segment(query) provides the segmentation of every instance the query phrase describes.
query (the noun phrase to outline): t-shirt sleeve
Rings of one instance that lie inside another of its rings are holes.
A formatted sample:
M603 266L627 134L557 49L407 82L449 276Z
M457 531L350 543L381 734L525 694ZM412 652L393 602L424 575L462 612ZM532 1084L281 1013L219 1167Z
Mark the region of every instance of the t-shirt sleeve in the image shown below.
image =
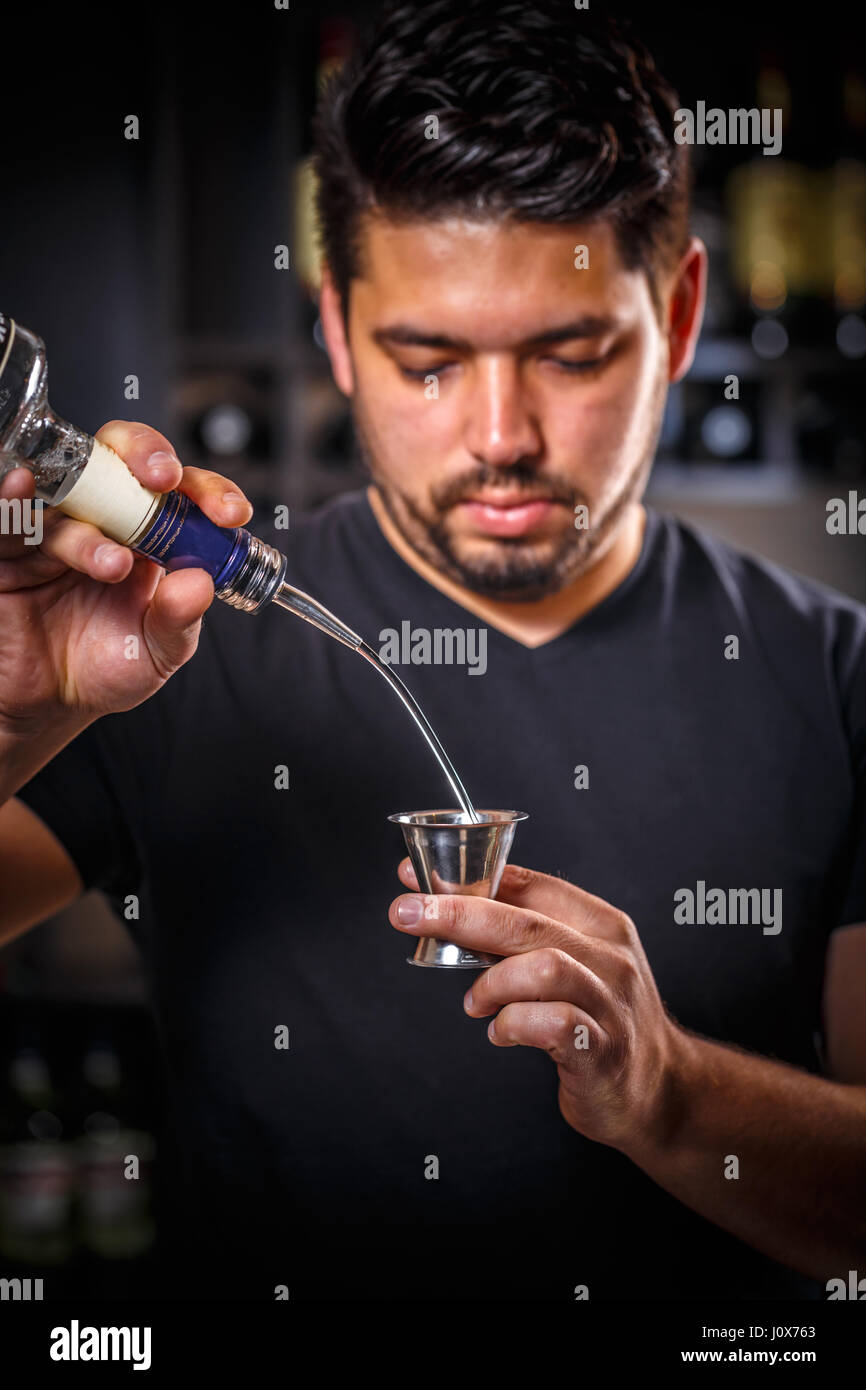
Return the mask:
M90 725L17 791L16 796L35 812L56 836L75 863L86 889L100 889L110 896L135 891L141 870L134 838L115 789L108 747L97 721Z
M844 899L837 926L842 927L866 922L866 619L858 623L858 640L851 644L847 657L843 683L847 729L851 748L852 768L855 784L855 802L852 820L849 862L850 866Z

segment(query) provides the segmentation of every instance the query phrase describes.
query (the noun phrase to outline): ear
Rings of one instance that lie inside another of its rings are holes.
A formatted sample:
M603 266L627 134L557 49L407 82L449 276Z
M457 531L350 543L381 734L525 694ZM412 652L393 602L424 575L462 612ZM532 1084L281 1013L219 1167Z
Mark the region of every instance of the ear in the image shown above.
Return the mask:
M344 395L351 397L354 389L353 370L340 298L330 271L326 264L322 267L319 309L322 328L335 382Z
M668 306L669 378L671 382L678 382L691 367L702 324L705 306L708 257L705 245L698 237L692 237L673 277L673 286Z

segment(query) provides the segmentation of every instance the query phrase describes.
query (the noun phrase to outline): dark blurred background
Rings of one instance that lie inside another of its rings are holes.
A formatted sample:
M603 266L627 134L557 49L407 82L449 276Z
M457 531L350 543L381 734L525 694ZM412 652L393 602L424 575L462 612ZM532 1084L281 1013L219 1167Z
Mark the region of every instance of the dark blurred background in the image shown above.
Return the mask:
M31 12L33 45L4 52L4 135L0 184L0 308L46 339L53 406L90 432L112 417L140 419L166 432L185 461L233 476L260 509L286 503L293 515L363 481L345 403L332 383L316 317L311 191L306 162L317 83L345 51L368 5L261 1L224 8L153 4L100 18L49 4ZM650 500L742 546L866 601L863 536L826 533L826 501L866 487L863 362L866 355L866 64L851 10L825 3L800 24L792 8L755 2L750 8L611 5L633 16L684 106L784 108L783 153L767 158L757 146L696 146L693 227L710 248L711 278L706 320L694 367L671 393ZM91 895L0 951L0 1271L51 1272L52 1291L123 1298L159 1285L159 1229L182 1219L159 1165L162 1100L156 1049L137 957L125 931L99 894ZM116 1156L134 1152L143 1160L138 1182L124 1181ZM274 247L289 247L290 270L275 269ZM129 115L141 122L138 140L123 138Z

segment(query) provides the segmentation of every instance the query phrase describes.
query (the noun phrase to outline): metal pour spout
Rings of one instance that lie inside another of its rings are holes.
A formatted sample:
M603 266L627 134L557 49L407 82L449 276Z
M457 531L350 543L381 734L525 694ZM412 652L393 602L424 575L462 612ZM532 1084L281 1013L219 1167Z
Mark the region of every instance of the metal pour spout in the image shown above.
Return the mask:
M273 597L272 602L288 610L354 650L358 650L364 645L363 639L323 605L306 593L294 587L284 580L280 585Z

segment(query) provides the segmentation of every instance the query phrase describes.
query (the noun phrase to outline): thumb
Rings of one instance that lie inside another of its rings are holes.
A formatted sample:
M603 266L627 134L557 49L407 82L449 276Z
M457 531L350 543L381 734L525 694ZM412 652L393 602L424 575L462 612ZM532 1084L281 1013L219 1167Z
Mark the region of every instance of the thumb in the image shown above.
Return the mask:
M181 569L164 576L158 584L142 622L143 635L155 667L163 679L167 679L194 654L199 641L201 618L214 599L214 588L212 579L203 569Z

